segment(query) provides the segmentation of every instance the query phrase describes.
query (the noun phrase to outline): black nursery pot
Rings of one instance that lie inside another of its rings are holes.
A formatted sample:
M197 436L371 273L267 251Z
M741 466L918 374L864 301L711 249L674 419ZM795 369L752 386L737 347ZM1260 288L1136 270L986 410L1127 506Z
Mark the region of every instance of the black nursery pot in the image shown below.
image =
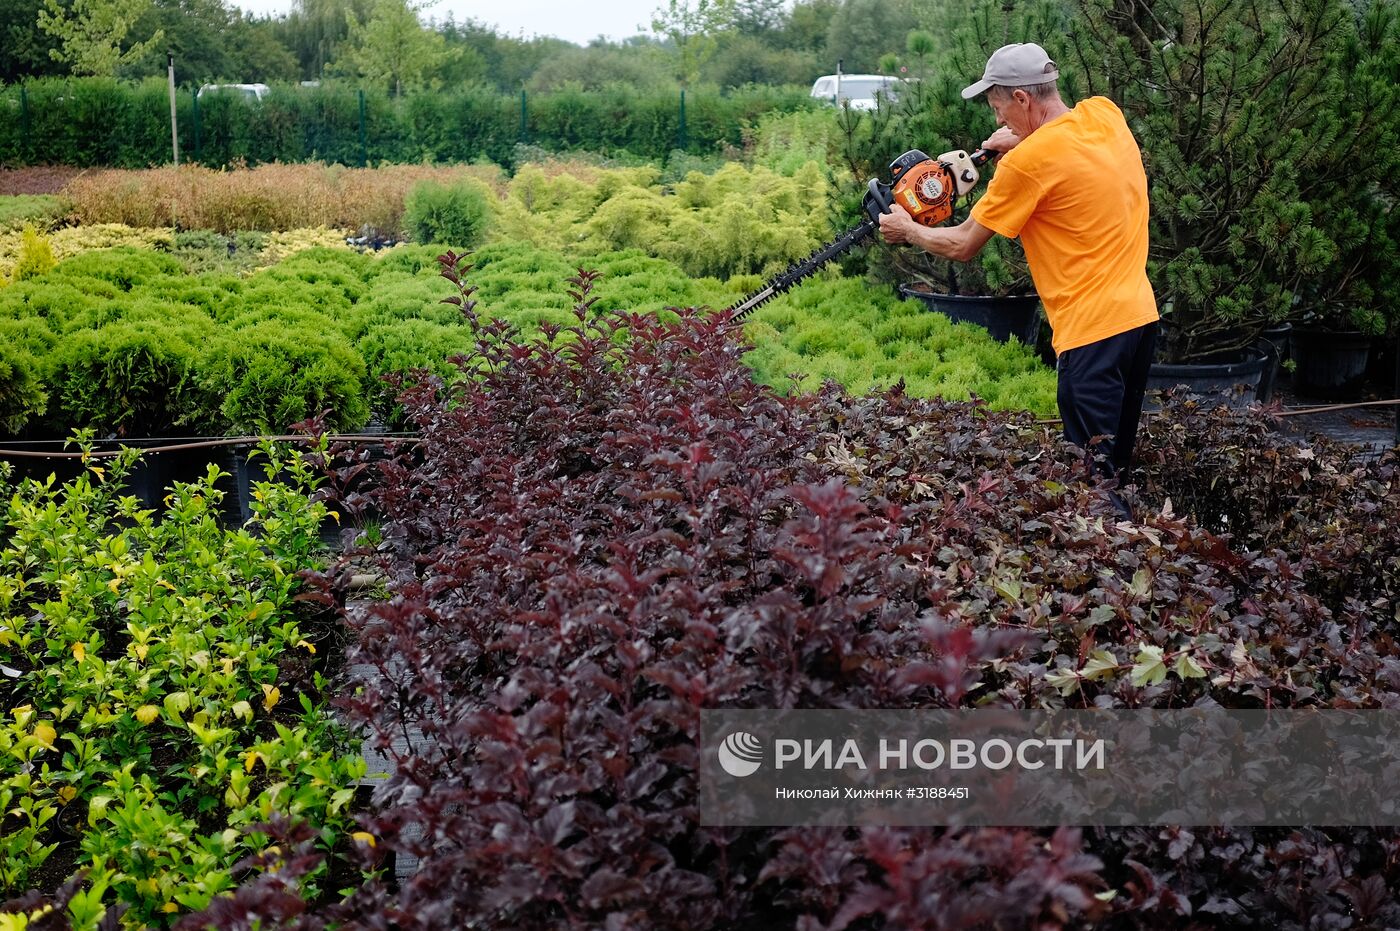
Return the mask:
M1256 399L1259 384L1270 359L1262 349L1250 346L1234 359L1214 360L1204 362L1175 364L1155 363L1151 366L1147 383L1147 392L1183 387L1190 393L1208 396L1222 396L1230 407L1245 407Z
M166 508L165 499L174 483L199 481L205 477L210 462L226 467L219 449L200 448L146 453L133 466L123 482L124 492L137 498L142 507L163 513ZM104 467L108 459L98 457L85 465L79 458L70 458L66 456L52 458L27 456L10 459L16 482L29 477L42 482L52 473L60 484L71 480L90 466ZM122 440L95 440L92 447L95 453L117 452L123 445L146 449L178 444L181 440L158 438L130 438ZM66 454L76 452L76 448L54 440L31 440L27 441L0 441L5 448L39 453ZM224 492L226 502L234 495L235 490L231 475L220 476L215 487Z
M1006 296L951 295L931 292L924 286L907 284L899 286L899 294L906 299L917 299L923 302L929 310L944 314L954 322L968 322L985 328L994 339L1006 343L1013 336L1026 346L1036 347L1041 320L1038 296L1034 294Z
M1260 403L1268 403L1273 397L1282 363L1289 357L1292 324L1284 323L1262 331L1255 346L1265 352L1267 360L1257 390L1257 398Z
M1292 344L1293 359L1295 363L1294 384L1299 393L1328 400L1345 401L1358 399L1365 384L1372 339L1368 335L1354 331L1338 331L1300 327L1295 329Z

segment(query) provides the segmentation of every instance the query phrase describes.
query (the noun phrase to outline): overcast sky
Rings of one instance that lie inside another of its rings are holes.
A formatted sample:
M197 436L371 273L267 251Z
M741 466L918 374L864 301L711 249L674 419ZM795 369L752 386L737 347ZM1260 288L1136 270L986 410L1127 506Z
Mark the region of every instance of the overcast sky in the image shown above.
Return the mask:
M601 34L618 41L648 30L652 12L664 4L664 0L607 0L601 3L572 0L440 0L425 11L424 16L442 20L450 11L458 22L473 19L495 27L498 32L514 36L554 36L583 45ZM293 0L231 0L231 4L258 15L280 15L289 12Z

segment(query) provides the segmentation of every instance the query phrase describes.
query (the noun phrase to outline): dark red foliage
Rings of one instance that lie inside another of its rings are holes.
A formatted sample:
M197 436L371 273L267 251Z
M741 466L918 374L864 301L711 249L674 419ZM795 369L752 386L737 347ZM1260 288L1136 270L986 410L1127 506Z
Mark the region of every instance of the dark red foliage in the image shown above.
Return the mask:
M1393 704L1400 668L1387 633L1395 618L1372 603L1397 596L1394 565L1371 572L1366 600L1333 598L1341 579L1317 549L1295 559L1287 545L1303 536L1156 513L1122 525L1074 451L1026 416L890 394L854 399L829 386L817 395L782 398L753 383L723 318L682 310L668 317L594 315L588 273L573 280L578 325L531 342L474 315L459 258L443 257L479 343L453 385L426 379L405 389L401 400L423 441L380 460L342 461L331 487L344 513L380 515L382 542L314 580L325 600L340 605L357 642L349 662L372 665L378 675L343 706L397 766L364 826L384 848L422 858L421 868L397 891L372 884L325 917L350 928L778 928L1343 927L1342 921L1395 922L1397 870L1394 831L711 829L698 825L697 744L701 708L955 708L986 700L1012 707L1170 707L1211 700L1236 707ZM1195 442L1174 432L1192 412L1167 414L1146 440L1148 515L1168 490L1178 508L1210 499L1243 508L1247 489L1191 501L1169 466ZM1385 462L1334 498L1333 522L1394 520L1395 464ZM1126 672L1143 643L1191 654L1209 675L1136 688ZM1062 693L1045 678L1105 648L1124 672ZM389 582L387 600L352 599L345 582L370 561Z

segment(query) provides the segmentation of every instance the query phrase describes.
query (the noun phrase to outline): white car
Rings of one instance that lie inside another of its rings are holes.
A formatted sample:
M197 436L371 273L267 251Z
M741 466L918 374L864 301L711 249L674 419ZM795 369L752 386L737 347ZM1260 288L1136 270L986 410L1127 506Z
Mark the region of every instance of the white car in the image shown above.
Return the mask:
M874 110L877 106L876 94L892 101L896 97L899 79L895 76L868 74L824 75L815 81L810 92L810 97L827 100L837 105L848 103L853 110Z
M206 94L221 93L231 93L240 95L246 100L253 102L260 101L270 90L267 84L259 83L245 83L243 84L207 84L200 86L197 97L204 98Z

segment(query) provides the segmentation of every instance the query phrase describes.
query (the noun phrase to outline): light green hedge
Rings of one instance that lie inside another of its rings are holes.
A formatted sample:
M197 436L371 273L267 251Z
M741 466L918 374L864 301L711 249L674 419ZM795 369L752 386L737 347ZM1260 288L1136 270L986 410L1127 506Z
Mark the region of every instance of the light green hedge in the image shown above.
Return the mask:
M377 257L340 249L313 249L245 277L216 270L192 275L173 256L132 248L107 249L66 260L49 273L0 290L0 428L18 436L62 436L83 427L121 436L166 435L176 432L282 432L292 423L329 409L333 429L360 430L371 416L394 422L394 393L381 377L417 367L452 376L447 359L473 345L456 308L441 302L453 289L438 273L437 246L404 246ZM902 377L912 393L962 398L975 393L997 407L1054 410L1054 378L1025 347L994 344L979 328L954 325L882 289L829 272L758 310L745 327L754 349L747 357L761 381L788 391L790 373L802 373L804 390L831 378L856 391L888 386ZM533 330L543 324L567 325L574 321L565 281L582 266L600 271L595 312L658 312L677 306L727 307L762 280L754 274L723 281L686 275L672 263L634 248L582 257L532 245L497 242L474 253L469 281L477 286L478 311Z

